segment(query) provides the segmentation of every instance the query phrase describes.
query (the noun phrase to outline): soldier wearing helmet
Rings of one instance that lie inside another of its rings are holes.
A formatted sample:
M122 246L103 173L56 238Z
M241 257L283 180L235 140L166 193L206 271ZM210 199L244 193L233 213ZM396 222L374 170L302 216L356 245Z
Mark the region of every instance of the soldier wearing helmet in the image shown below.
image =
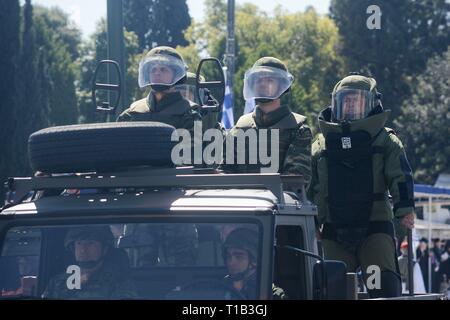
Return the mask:
M254 112L242 116L230 132L230 137L236 137L239 129L243 131L265 129L280 131L278 144L279 150L279 165L278 172L285 174L303 175L305 182L309 184L310 176L310 152L312 135L304 116L291 111L288 105L281 105L281 98L290 91L294 78L289 72L285 64L277 58L271 57L264 57L256 61L252 68L245 73L243 94L246 100L255 102L256 106ZM245 164L228 166L224 169L234 172L254 172L260 171L261 165ZM236 149L234 150L226 150L226 154L233 151L236 164Z
M109 258L112 250L114 250L114 238L108 226L85 226L71 229L67 233L64 242L64 247L74 256L74 261L73 266L79 267L79 278L80 288L73 288L70 284L72 279L68 279L74 274L63 273L51 279L43 295L44 298L61 299L118 299L137 298L136 291L133 284L118 268L116 264L113 265Z
M225 278L226 284L233 290L240 293L245 299L256 299L256 292L257 284L256 280L258 260L258 235L256 231L245 228L239 228L232 231L227 237L223 245L223 254L224 260L229 274ZM273 295L274 299L284 299L285 295L283 290L273 285Z
M173 126L176 128L193 129L194 121L201 121L201 117L195 110L196 103L186 99L176 90L176 86L185 83L187 76L187 67L181 55L174 49L170 47L161 46L151 49L141 61L139 65L139 87L144 88L150 87L152 92L145 98L135 102L118 117L118 121L151 121L162 122Z
M352 73L337 83L332 94L332 105L321 112L319 116L319 124L321 131L312 148L312 181L307 195L318 207L318 226L326 259L345 261L349 272L354 272L360 266L367 281L367 268L374 265L379 267L381 272L381 287L369 290L371 297L392 297L401 295L401 285L396 256L395 235L392 219L397 217L406 228L414 228L414 204L412 172L404 151L403 145L393 130L384 126L391 112L383 108L375 79ZM392 210L388 194L392 195L393 205Z

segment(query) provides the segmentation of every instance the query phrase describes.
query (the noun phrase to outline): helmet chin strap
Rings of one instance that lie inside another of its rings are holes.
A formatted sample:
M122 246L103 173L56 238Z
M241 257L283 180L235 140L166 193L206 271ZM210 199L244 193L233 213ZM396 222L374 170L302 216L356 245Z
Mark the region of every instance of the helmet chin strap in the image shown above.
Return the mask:
M93 269L97 267L102 261L101 259L100 259L96 261L92 260L88 261L83 261L77 262L80 268L85 269Z
M263 104L272 102L277 99L260 98L259 99L255 99L255 103L258 104Z
M151 88L153 91L158 92L163 92L168 90L172 88L174 86L164 85L152 85Z
M241 281L249 277L252 273L251 273L255 268L253 264L254 263L249 263L249 264L245 270L234 275L230 275L230 278L235 282Z

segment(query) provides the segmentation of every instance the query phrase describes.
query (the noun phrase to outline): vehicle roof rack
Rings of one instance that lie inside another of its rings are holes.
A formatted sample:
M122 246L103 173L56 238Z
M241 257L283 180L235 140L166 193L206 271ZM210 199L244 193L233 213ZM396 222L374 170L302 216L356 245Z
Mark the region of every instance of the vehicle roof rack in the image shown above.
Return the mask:
M220 171L208 168L201 168L197 169L192 167L168 168L153 168L146 167L142 168L134 168L116 172L108 173L57 174L42 176L22 178L10 178L7 183L7 187L9 191L14 193L13 205L20 203L29 197L31 192L46 190L118 188L152 188L168 187L197 188L247 188L266 189L272 192L281 207L285 205L283 190L283 180L287 177L283 177L276 173L234 174L224 174ZM297 181L303 183L301 176L297 176Z

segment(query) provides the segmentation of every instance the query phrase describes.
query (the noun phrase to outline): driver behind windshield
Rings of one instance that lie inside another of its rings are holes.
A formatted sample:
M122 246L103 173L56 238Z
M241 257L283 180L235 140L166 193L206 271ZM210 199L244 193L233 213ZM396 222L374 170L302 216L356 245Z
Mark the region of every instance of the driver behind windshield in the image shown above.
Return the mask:
M245 228L239 228L231 232L227 237L223 245L223 254L228 273L224 280L228 286L236 292L240 293L243 298L250 300L255 300L257 284L256 280L257 272L257 262L258 236L257 232L253 230ZM273 283L272 287L273 291L273 299L285 299L286 297L283 289L276 287Z
M111 259L106 259L114 248L114 238L109 226L90 226L70 229L65 238L64 244L66 249L69 250L75 259L74 265L78 267L80 271L79 275L80 285L79 289L71 285L74 273L65 273L58 275L51 279L43 295L43 298L60 299L130 299L137 298L136 289L133 283L120 268L117 263L113 264Z

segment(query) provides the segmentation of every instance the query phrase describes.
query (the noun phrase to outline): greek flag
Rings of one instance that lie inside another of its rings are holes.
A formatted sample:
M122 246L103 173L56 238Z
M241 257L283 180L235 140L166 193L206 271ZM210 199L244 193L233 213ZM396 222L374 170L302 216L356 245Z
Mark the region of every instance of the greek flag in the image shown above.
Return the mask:
M253 99L249 99L251 100L246 100L244 112L244 114L247 114L253 112L253 111L255 107L255 100Z
M225 95L223 107L222 123L224 127L228 130L232 128L234 125L233 107L232 102L232 93L231 89L229 85L227 85L225 89Z

